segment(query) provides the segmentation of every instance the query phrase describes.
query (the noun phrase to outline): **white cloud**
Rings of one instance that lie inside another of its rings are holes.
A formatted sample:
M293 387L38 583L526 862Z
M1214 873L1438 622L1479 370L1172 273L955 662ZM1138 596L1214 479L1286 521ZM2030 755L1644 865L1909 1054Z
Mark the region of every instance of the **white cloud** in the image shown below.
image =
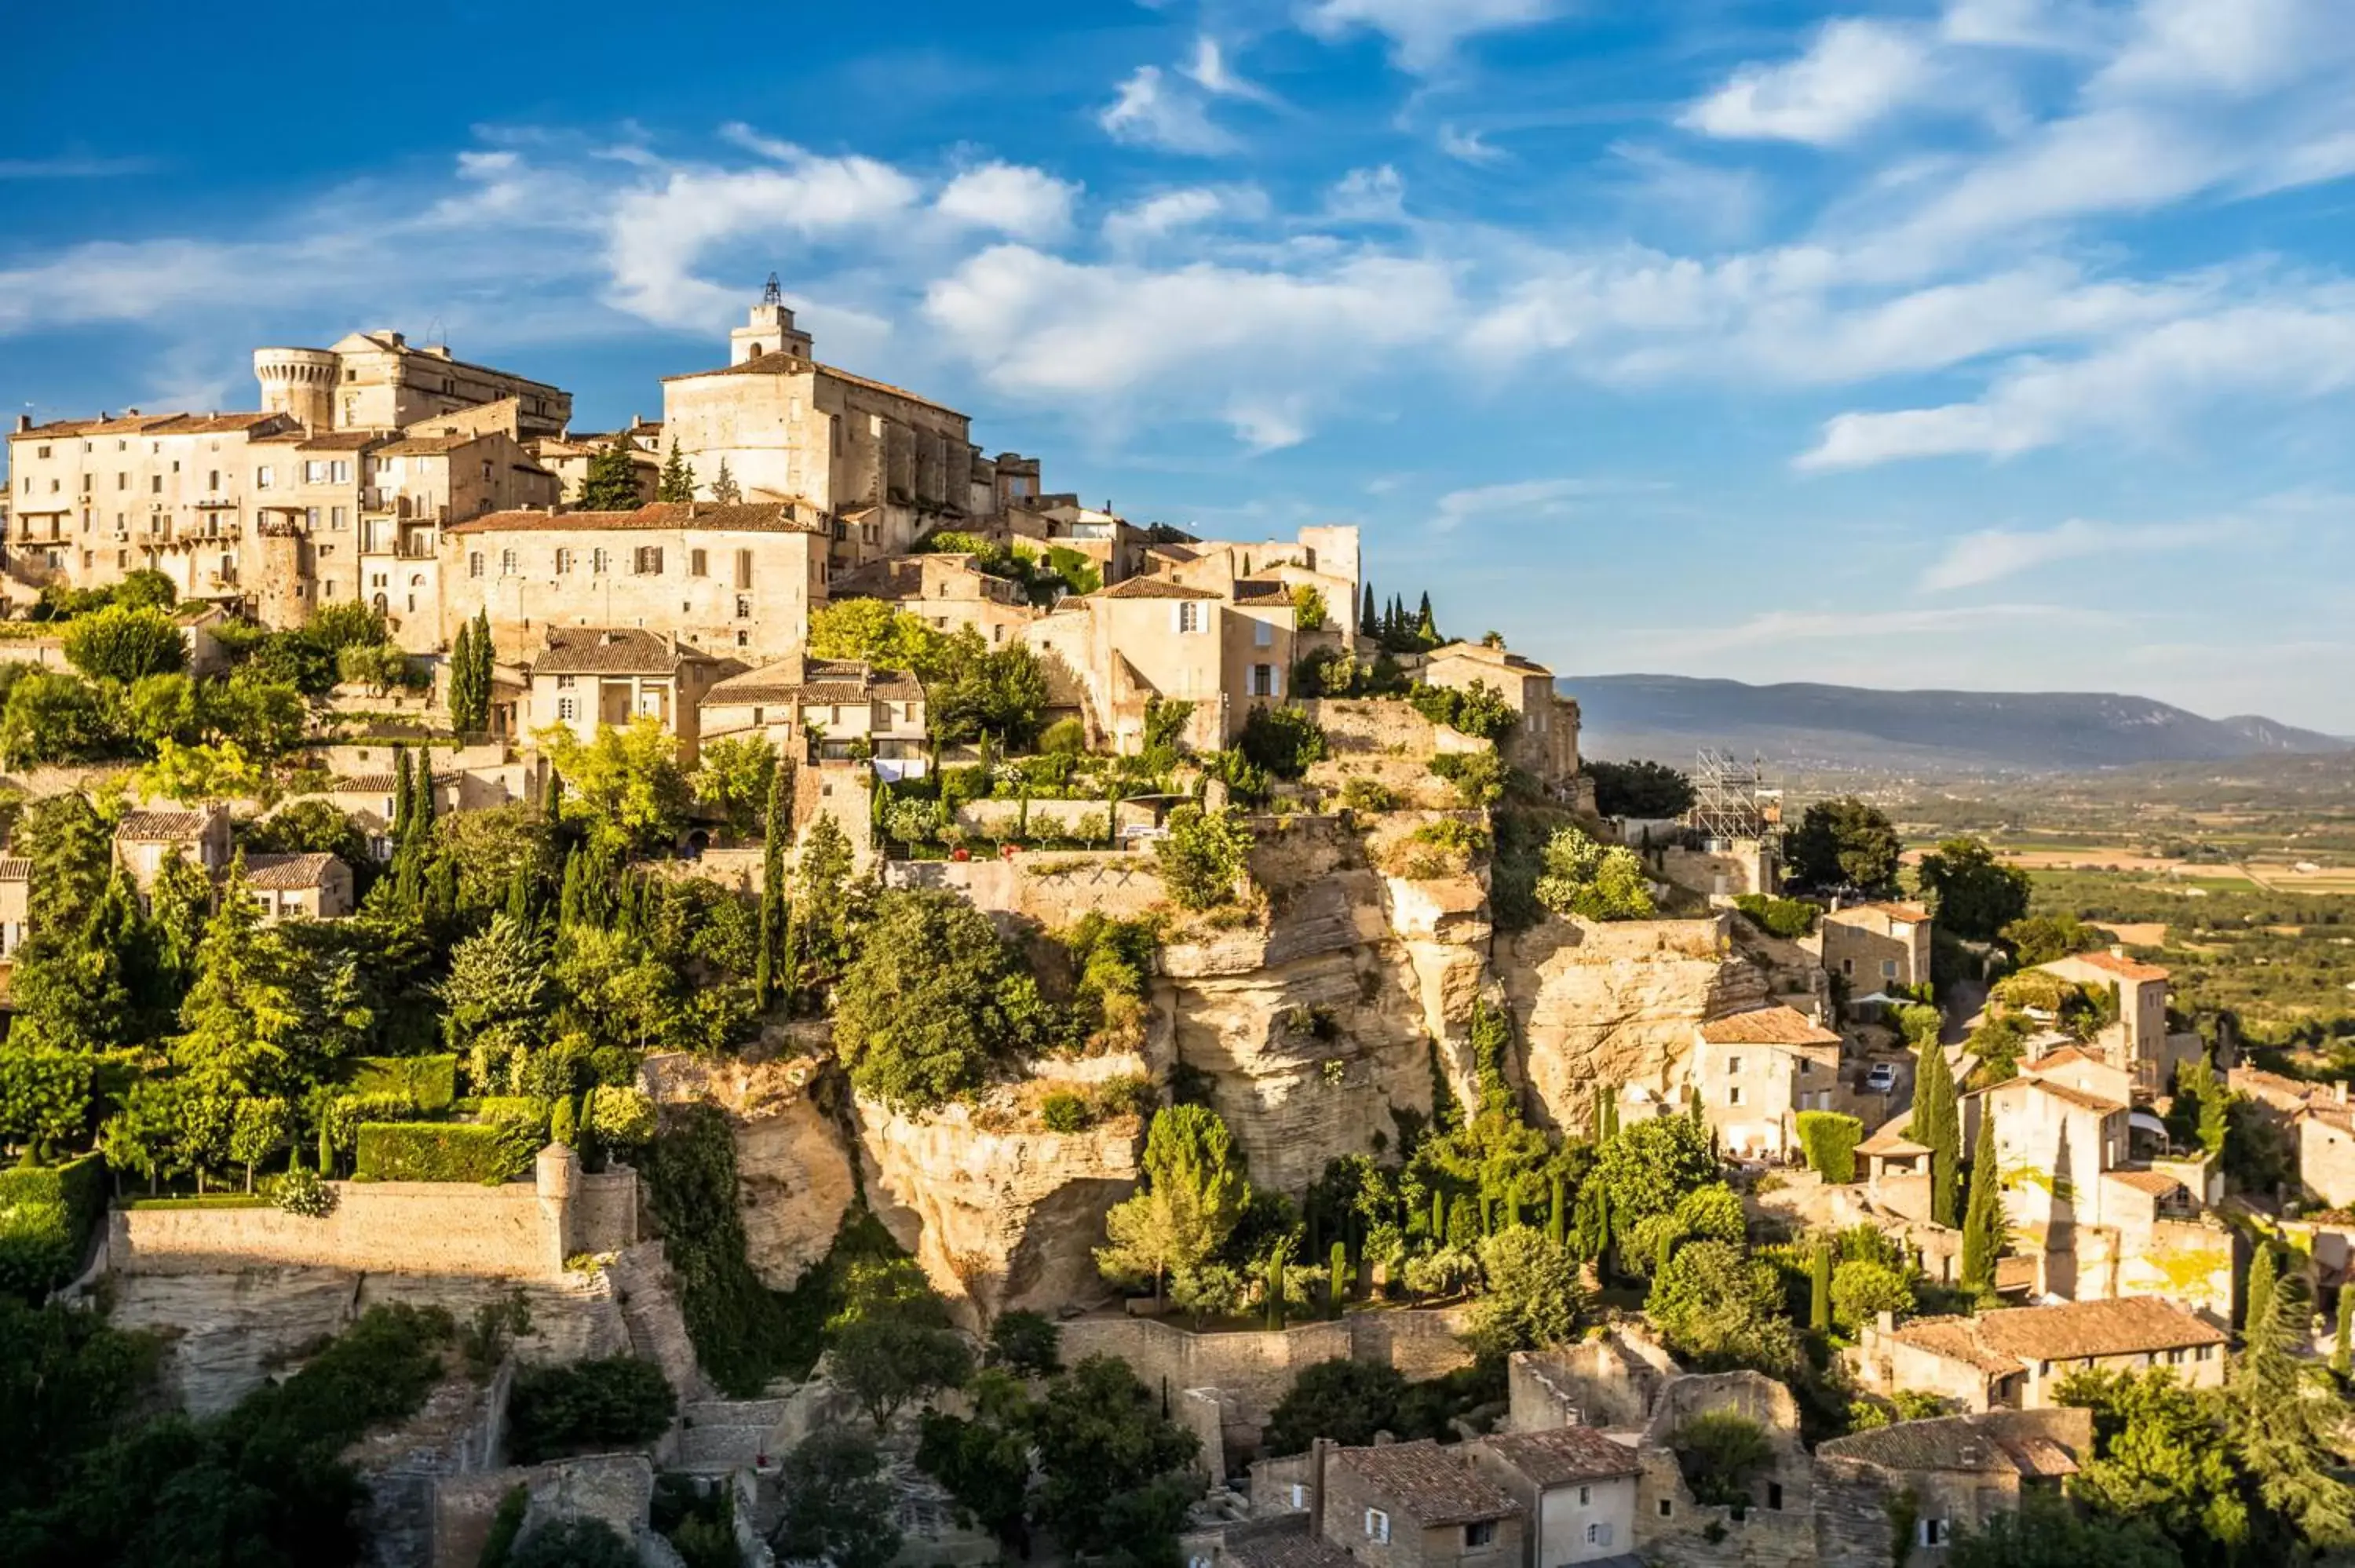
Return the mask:
M1513 522L1531 517L1559 516L1570 511L1572 500L1593 494L1597 487L1591 482L1569 477L1501 483L1451 491L1439 498L1430 526L1434 533L1452 533L1471 521Z
M2094 93L2218 92L2239 96L2263 91L2313 72L2318 63L2349 57L2355 31L2342 0L2144 0L2137 8L2136 35L2092 86Z
M1079 186L1055 178L1036 168L995 162L960 173L943 191L934 205L940 213L961 223L1036 239L1052 238L1067 228Z
M2126 526L2073 518L2045 531L1982 530L1956 538L1922 577L1918 587L1930 593L1979 586L2062 562L2144 555L2151 552L2200 547L2223 542L2243 531L2236 521L2226 519L2159 525Z
M1406 219L1403 207L1404 181L1392 165L1351 170L1327 194L1326 215L1334 221L1350 223L1401 223Z
M1205 34L1198 37L1194 57L1182 69L1182 75L1208 92L1218 97L1232 97L1263 103L1274 103L1274 96L1262 87L1238 75L1227 62L1222 48L1216 38Z
M1162 193L1109 215L1102 228L1107 243L1123 249L1209 222L1231 210L1234 199L1222 191L1208 187L1187 187Z
M1157 66L1143 65L1121 84L1116 100L1099 113L1099 124L1118 141L1178 153L1199 155L1223 154L1238 149L1237 138L1211 120L1204 104L1193 92L1172 82Z
M154 160L142 157L101 157L76 154L45 158L0 158L0 180L48 180L111 178L150 172L157 166Z
M1527 26L1549 19L1557 9L1554 0L1314 0L1301 20L1308 31L1320 37L1334 40L1363 28L1381 33L1391 40L1393 59L1401 69L1422 75L1446 65L1459 41L1483 33Z
M1436 143L1442 154L1457 160L1476 164L1493 163L1506 156L1504 151L1486 142L1478 132L1461 130L1452 124L1442 124L1437 132Z
M1881 413L1844 412L1828 422L1819 443L1795 461L1801 470L1838 470L1913 458L1958 455L2013 457L2095 429L2146 435L2198 404L2231 398L2310 399L2355 387L2355 300L2343 293L2301 304L2286 302L2232 307L2129 334L2076 360L2028 359L2006 370L1983 397L1970 402Z
M1918 30L1866 19L1843 19L1827 23L1803 55L1781 65L1745 65L1717 91L1689 109L1680 123L1719 138L1789 140L1826 146L1845 142L1916 98L1932 75L1930 52Z

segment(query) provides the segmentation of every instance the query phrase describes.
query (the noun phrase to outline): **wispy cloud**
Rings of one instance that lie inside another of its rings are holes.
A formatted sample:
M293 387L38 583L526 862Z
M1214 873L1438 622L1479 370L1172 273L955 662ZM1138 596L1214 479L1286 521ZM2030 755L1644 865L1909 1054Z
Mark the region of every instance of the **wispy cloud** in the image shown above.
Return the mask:
M1735 139L1775 139L1829 145L1849 140L1918 97L1933 70L1930 51L1916 28L1854 17L1828 23L1802 55L1785 63L1742 67L1722 87L1688 110L1681 123L1712 136Z
M0 180L71 180L113 178L151 172L160 166L155 160L144 157L103 157L85 155L63 155L48 158L0 158Z
M1116 140L1169 152L1199 155L1222 155L1239 150L1240 140L1212 121L1202 97L1169 78L1158 66L1140 65L1119 87L1115 99L1097 115L1100 126Z
M1983 530L1953 540L1942 556L1924 571L1918 587L1933 594L1979 586L2064 562L2139 556L2156 552L2203 547L2223 543L2246 531L2239 520L2227 518L2186 523L2134 526L2073 518L2051 529L2040 531Z
M1829 641L1865 643L1876 639L1985 634L1989 628L2071 618L2094 620L2097 614L2072 605L2015 602L1877 611L1770 611L1723 628L1659 628L1652 634L1694 654Z
M1447 65L1461 40L1485 33L1518 27L1550 19L1559 9L1554 0L1312 0L1301 20L1312 34L1327 38L1344 37L1361 29L1376 31L1391 39L1392 59L1401 69L1422 75Z
M1478 131L1461 129L1453 124L1442 123L1436 134L1436 144L1444 154L1465 163L1482 164L1496 163L1507 156L1505 151L1487 142Z

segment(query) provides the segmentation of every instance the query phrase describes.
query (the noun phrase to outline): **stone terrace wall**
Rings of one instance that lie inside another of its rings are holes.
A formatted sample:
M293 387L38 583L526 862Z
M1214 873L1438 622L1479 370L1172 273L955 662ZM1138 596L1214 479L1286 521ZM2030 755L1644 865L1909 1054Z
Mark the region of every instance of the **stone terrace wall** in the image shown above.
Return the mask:
M1215 1388L1233 1399L1253 1425L1263 1425L1268 1414L1289 1391L1303 1369L1326 1361L1348 1359L1393 1366L1412 1381L1433 1378L1468 1363L1471 1357L1457 1337L1464 1319L1460 1308L1351 1313L1341 1319L1302 1324L1284 1330L1197 1334L1167 1322L1138 1318L1092 1317L1062 1325L1062 1359L1068 1363L1089 1355L1108 1354L1124 1361L1150 1389Z
M1034 918L1051 929L1066 926L1091 911L1119 918L1135 917L1167 904L1155 857L1143 851L1074 852L1024 852L1011 861L993 858L964 862L923 861L887 863L886 885L895 888L937 888L958 892L977 908L995 915Z
M1325 730L1331 749L1337 753L1393 752L1424 758L1438 753L1484 750L1488 743L1433 725L1403 699L1312 699L1301 705L1310 717Z
M128 1274L199 1273L259 1266L304 1266L358 1271L526 1279L559 1276L569 1252L617 1250L635 1239L635 1174L624 1171L575 1180L577 1195L569 1201L544 1194L535 1183L331 1182L337 1202L324 1219L304 1218L272 1208L123 1209L111 1214L105 1267Z

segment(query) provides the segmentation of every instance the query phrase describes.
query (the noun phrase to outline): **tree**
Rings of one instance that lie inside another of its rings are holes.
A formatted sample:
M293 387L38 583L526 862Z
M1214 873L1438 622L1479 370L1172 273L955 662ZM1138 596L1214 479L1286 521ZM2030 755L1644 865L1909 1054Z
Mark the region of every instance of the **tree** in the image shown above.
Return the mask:
M1832 1245L1827 1241L1818 1241L1810 1250L1810 1297L1809 1325L1811 1331L1819 1334L1828 1333L1832 1326L1831 1287L1834 1275Z
M600 723L591 742L584 745L567 726L551 726L538 732L536 740L569 786L561 805L567 821L583 823L592 844L611 855L665 847L674 843L684 827L691 790L678 765L678 743L655 717L644 714L634 716L624 729Z
M945 1310L938 1297L928 1293L907 1301L891 1303L884 1309L866 1311L835 1331L829 1364L833 1380L858 1402L868 1417L879 1438L886 1433L894 1415L910 1401L922 1399L944 1387L959 1385L973 1372L973 1356L963 1338L948 1326Z
M34 668L14 678L0 706L0 761L10 767L82 760L107 755L117 749L117 739L106 705L97 687L73 674Z
M1143 1162L1144 1189L1106 1213L1108 1245L1096 1251L1097 1267L1110 1278L1153 1283L1157 1300L1168 1275L1193 1271L1212 1257L1234 1232L1250 1196L1249 1184L1230 1132L1216 1112L1199 1105L1175 1105L1157 1111L1148 1130Z
M1265 1454L1278 1456L1305 1452L1320 1436L1345 1446L1370 1446L1380 1433L1398 1431L1400 1403L1409 1389L1404 1375L1387 1363L1366 1362L1344 1358L1313 1363L1303 1370L1272 1413L1263 1444Z
M625 439L617 439L592 454L586 466L577 503L580 510L587 512L634 512L643 503L634 445Z
M741 489L731 473L724 455L719 461L719 469L710 487L713 500L718 503L733 505L741 500Z
M635 1568L641 1560L635 1549L602 1520L584 1515L550 1519L522 1538L506 1559L506 1568Z
M1241 1317L1250 1305L1251 1284L1241 1271L1225 1264L1207 1263L1171 1275L1168 1294L1170 1304L1188 1316L1199 1332L1207 1319Z
M789 837L787 794L790 769L773 765L770 771L763 816L763 870L759 913L759 946L755 974L756 1007L764 1013L771 1006L781 980L788 1013L793 1003L794 978L789 968L780 975L777 960L785 938L789 914L785 863Z
M1205 910L1235 901L1255 840L1232 810L1209 812L1188 804L1171 812L1167 833L1155 842L1156 863L1171 900L1186 910Z
M2006 1241L2001 1181L1991 1116L1983 1113L1971 1166L1968 1199L1965 1217L1959 1282L1963 1289L1984 1298L1993 1296L1996 1280L1996 1266Z
M2064 1379L2055 1390L2059 1404L2091 1408L2095 1423L2094 1453L2080 1457L2080 1472L2072 1484L2072 1495L2096 1512L2118 1520L2147 1519L2198 1564L2243 1560L2254 1527L2241 1474L2221 1426L2219 1404L2212 1396L2184 1388L2170 1371L2158 1370L2140 1375L2082 1372Z
M736 835L748 835L760 818L779 766L776 748L759 736L723 737L702 744L692 787L698 802L719 812Z
M2243 1320L2243 1336L2258 1333L2271 1319L2279 1274L2279 1255L2276 1247L2269 1241L2261 1239L2256 1246L2244 1287Z
M160 609L112 606L69 623L62 639L66 659L84 675L126 687L142 677L183 670L186 661L186 638L171 616Z
M1640 759L1623 764L1590 758L1584 761L1584 771L1594 782L1597 814L1607 818L1670 819L1680 817L1693 806L1697 795L1688 774L1660 762Z
M357 872L371 863L370 844L357 822L327 800L312 799L294 801L253 823L244 833L243 846L248 853L325 853L336 855Z
M1685 1116L1668 1116L1639 1121L1603 1144L1590 1181L1606 1192L1614 1234L1625 1235L1650 1216L1672 1213L1686 1194L1719 1180L1719 1163L1711 1151L1708 1133Z
M1783 1316L1784 1298L1782 1284L1772 1265L1752 1258L1736 1244L1710 1240L1686 1244L1661 1267L1646 1301L1646 1313L1671 1347L1699 1371L1749 1369L1778 1377L1789 1375L1799 1363L1799 1348L1790 1322Z
M548 948L538 932L501 914L483 932L461 940L451 948L449 973L433 991L445 1009L445 1031L451 1046L470 1054L469 1071L477 1084L504 1083L506 1068L517 1054L538 1044L546 1033L551 1003Z
M1298 779L1310 766L1327 756L1328 745L1323 729L1296 704L1255 706L1248 716L1236 746L1252 765L1281 779Z
M1942 928L1960 938L1989 941L2028 914L2033 878L2026 870L2001 862L1983 841L1966 836L1945 840L1922 859L1918 872L1921 886L1935 899L1934 910Z
M2104 945L2105 939L2099 931L2065 914L2041 914L2013 920L1999 932L2001 938L2012 946L2014 959L2021 969L2032 968L2077 953L2090 951Z
M235 864L197 951L197 975L180 1008L181 1033L168 1044L173 1060L195 1085L211 1093L298 1097L331 1075L337 1062L358 1049L373 1019L361 996L353 956L298 947L286 927L263 925L240 858Z
M1516 1225L1485 1240L1479 1249L1485 1289L1474 1308L1465 1338L1477 1354L1499 1358L1514 1351L1544 1349L1569 1340L1582 1303L1577 1265L1563 1247L1535 1229Z
M1042 1481L1034 1496L1033 1513L1075 1557L1121 1552L1144 1564L1174 1562L1175 1540L1199 1489L1189 1471L1199 1452L1195 1435L1178 1427L1161 1409L1158 1398L1121 1361L1093 1355L1053 1381L1030 1420Z
M1944 1048L1934 1044L1919 1054L1910 1138L1931 1150L1931 1218L1934 1224L1952 1226L1955 1222L1960 1139L1960 1125L1955 1086Z
M2355 1544L2355 1491L2337 1477L2337 1450L2349 1426L2347 1405L2325 1368L2299 1359L2307 1337L2311 1304L2303 1273L2284 1271L2260 1298L2253 1273L2250 1317L2243 1328L2243 1351L2232 1370L2225 1391L2226 1425L2240 1460L2265 1507L2286 1520L2308 1546L2331 1550ZM2259 1256L2272 1258L2270 1245Z
M987 1363L1024 1376L1049 1377L1061 1370L1060 1351L1060 1331L1053 1320L1036 1311L1018 1309L1002 1313L991 1326L988 1337Z
M657 482L656 501L668 503L686 503L695 501L696 477L693 466L683 455L674 436Z
M1905 1271L1879 1261L1853 1259L1840 1263L1834 1273L1831 1288L1833 1318L1841 1330L1852 1336L1883 1312L1908 1313L1917 1305L1912 1283Z
M835 1045L858 1091L902 1111L921 1111L975 1092L998 1070L1039 1039L1045 1004L1031 976L1018 965L988 917L954 893L896 890L881 895L836 993Z
M342 683L364 686L379 698L396 686L408 685L411 673L409 657L398 645L386 641L349 645L340 650L336 656L337 675Z
M919 1466L943 1484L964 1510L987 1530L1009 1538L1020 1531L1028 1503L1032 1469L1030 1426L1036 1411L1021 1383L1007 1372L992 1368L976 1374L966 1392L975 1410L970 1418L925 1410L916 1459Z
M79 1138L88 1124L91 1106L94 1064L91 1054L63 1050L24 1046L14 1043L0 1046L0 1135L26 1149L27 1163L41 1164L48 1160L54 1145Z
M1945 1568L2079 1568L2098 1563L2104 1568L2181 1568L2182 1559L2172 1545L2145 1520L2081 1513L2060 1493L2023 1489L2018 1512L1996 1512L1979 1530L1958 1531L1945 1558Z
M1545 844L1534 892L1538 901L1553 913L1601 921L1649 918L1656 911L1641 861L1625 846L1604 846L1575 826L1565 825L1555 830Z
M1698 1501L1713 1506L1742 1507L1750 1501L1749 1486L1753 1474L1774 1463L1774 1447L1763 1425L1739 1410L1721 1409L1704 1411L1686 1418L1668 1435L1668 1446L1676 1454L1680 1469Z
M1049 698L1044 671L1027 644L1010 641L994 648L985 643L976 629L967 626L948 639L936 673L924 678L928 724L937 743L954 744L986 738L1008 747L1028 747L1041 728Z
M1789 835L1785 849L1793 879L1817 888L1852 886L1870 893L1883 893L1894 889L1899 868L1900 841L1887 816L1852 795L1818 801L1808 806L1796 831Z
M871 1439L837 1426L815 1430L785 1457L783 1467L785 1510L771 1542L783 1560L825 1563L835 1568L885 1568L900 1552L902 1536L896 1523L896 1492L883 1473L881 1456Z

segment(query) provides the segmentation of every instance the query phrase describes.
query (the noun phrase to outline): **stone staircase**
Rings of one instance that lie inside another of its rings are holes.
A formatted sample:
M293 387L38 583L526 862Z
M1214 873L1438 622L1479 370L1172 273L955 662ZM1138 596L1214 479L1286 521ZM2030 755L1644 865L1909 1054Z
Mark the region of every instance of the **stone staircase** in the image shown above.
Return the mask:
M789 1404L784 1399L732 1400L705 1399L687 1402L682 1408L683 1424L677 1435L675 1467L693 1473L721 1474L751 1467L762 1455L776 1457L775 1434Z

